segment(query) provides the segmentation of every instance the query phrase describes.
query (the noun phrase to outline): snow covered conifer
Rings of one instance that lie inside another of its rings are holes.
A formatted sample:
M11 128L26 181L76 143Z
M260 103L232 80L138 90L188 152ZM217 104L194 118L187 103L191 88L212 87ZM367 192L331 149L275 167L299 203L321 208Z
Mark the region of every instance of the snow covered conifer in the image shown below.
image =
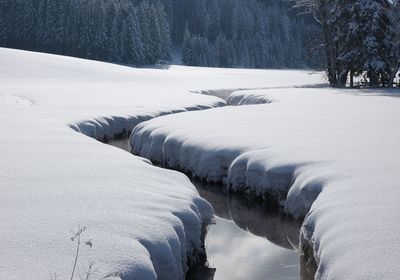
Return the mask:
M183 39L182 56L182 60L184 64L188 65L192 65L193 58L191 57L193 56L192 49L191 35L188 26L187 22L185 25L184 37Z
M361 32L362 40L361 48L363 68L367 73L369 80L370 86L377 86L381 85L386 86L389 78L388 73L393 56L394 44L393 39L395 36L394 30L391 22L389 13L391 6L390 2L386 0L359 0L356 4L356 8L359 9L358 16L359 32Z
M137 11L133 9L132 13L129 18L129 24L130 22L129 28L131 44L132 62L137 65L138 65L142 64L144 59L143 46L141 39L140 28L137 13Z
M154 7L160 31L160 59L169 60L171 59L170 53L171 47L170 24L168 20L167 15L163 5L159 2L154 3Z
M219 35L216 40L216 47L218 51L219 56L218 57L218 66L221 67L232 67L234 66L235 54L233 45L231 40L227 40L225 36L223 35Z
M400 1L398 0L397 1L393 1L390 15L392 27L393 28L394 36L392 39L393 45L393 56L392 54L393 59L391 65L389 80L389 87L393 87L394 80L397 74L400 69Z
M119 22L116 17L115 19L114 17L112 24L111 31L110 39L109 37L110 43L110 51L107 57L110 61L118 62L122 62L122 57L121 50L122 52L121 40L122 42L121 34L121 30L119 26Z
M47 7L48 17L46 29L45 34L45 44L49 47L52 52L56 52L61 49L63 45L64 21L64 10L62 4L59 0L52 0L47 3Z
M151 39L150 20L149 16L150 12L149 13L150 8L149 3L146 1L142 1L144 2L141 2L138 8L138 14L139 22L141 33L141 38L143 46L144 62L144 64L150 64L152 60L152 50L150 46L151 44Z

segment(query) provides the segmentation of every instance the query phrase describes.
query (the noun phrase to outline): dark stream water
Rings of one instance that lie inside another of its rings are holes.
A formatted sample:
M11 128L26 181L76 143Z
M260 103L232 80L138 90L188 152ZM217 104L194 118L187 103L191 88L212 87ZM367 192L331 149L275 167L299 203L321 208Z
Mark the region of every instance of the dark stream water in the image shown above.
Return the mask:
M277 280L300 279L300 256L295 248L299 242L299 235L300 223L287 218L277 212L266 209L264 205L250 200L242 196L226 193L222 187L206 185L197 181L193 181L201 196L210 202L214 209L216 217L216 224L209 226L205 242L207 257L207 266L196 269L189 275L188 279L197 280L213 279L218 280L262 280L266 279ZM114 140L108 144L130 151L128 140Z

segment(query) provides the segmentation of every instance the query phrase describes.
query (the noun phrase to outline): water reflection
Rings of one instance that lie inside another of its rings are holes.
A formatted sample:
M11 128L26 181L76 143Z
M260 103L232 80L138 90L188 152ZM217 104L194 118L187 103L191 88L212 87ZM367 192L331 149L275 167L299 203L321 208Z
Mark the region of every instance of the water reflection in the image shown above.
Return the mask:
M299 242L299 234L301 222L290 219L280 214L275 211L271 211L263 204L250 199L244 196L228 193L220 186L210 186L197 181L193 181L201 196L211 203L217 216L225 219L232 220L238 227L255 235L266 238L271 242L281 247L289 249L297 249Z
M208 262L208 266L216 268L214 278L193 278L197 279L212 279L216 280L235 279L300 279L300 273L299 256L292 244L298 245L300 223L286 218L279 214L270 212L260 203L256 203L240 196L224 193L221 187L208 186L198 182L194 182L201 195L213 205L216 216L216 225L210 226L206 239L206 247Z
M130 148L129 138L127 137L122 137L118 138L110 140L107 142L105 143L116 147L117 147L124 150L128 152L131 152L131 146Z

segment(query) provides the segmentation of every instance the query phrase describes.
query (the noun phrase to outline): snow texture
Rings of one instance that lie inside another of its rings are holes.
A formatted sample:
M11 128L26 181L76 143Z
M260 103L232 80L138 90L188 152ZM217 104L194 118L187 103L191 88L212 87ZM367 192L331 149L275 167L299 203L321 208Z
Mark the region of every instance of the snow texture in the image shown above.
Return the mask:
M0 272L0 279L55 279L70 279L76 247L70 238L79 225L88 227L81 237L85 240L91 239L94 248L82 247L79 259L77 277L84 277L84 269L93 263L95 270L93 278L97 279L111 273L123 279L184 279L188 258L192 260L200 246L201 224L210 222L213 217L211 206L201 198L186 176L179 173L154 167L123 151L94 140L110 139L115 135L129 132L140 122L166 114L222 106L226 102L214 97L189 92L211 89L261 87L285 84L286 73L292 73L292 82L302 84L308 73L299 71L278 71L211 69L173 66L162 69L138 69L79 59L0 48ZM314 74L310 79L320 80L320 76Z
M312 251L318 266L316 279L397 279L400 274L399 260L400 225L398 221L400 189L400 154L398 121L400 117L400 92L299 88L285 88L235 92L229 98L237 104L249 104L253 99L258 104L260 100L273 101L269 104L246 106L231 106L162 117L138 125L131 134L131 144L134 153L176 169L189 172L210 182L223 182L231 190L260 196L270 202L281 205L288 214L296 218L306 217L301 232L301 249Z

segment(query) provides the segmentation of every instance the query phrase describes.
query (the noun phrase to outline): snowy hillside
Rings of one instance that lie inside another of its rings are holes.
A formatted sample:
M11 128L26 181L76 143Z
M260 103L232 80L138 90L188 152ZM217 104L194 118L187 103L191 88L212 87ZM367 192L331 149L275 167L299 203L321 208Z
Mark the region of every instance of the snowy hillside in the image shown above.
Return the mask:
M272 71L205 69L185 67L172 67L168 69L137 69L85 60L6 49L0 49L0 256L0 279L69 279L74 261L76 245L70 238L79 225L88 227L81 237L85 240L91 240L92 248L85 246L81 248L77 274L82 277L91 262L95 270L93 277L98 278L109 275L125 279L177 279L183 279L188 256L200 249L200 226L212 220L212 208L199 195L187 178L179 173L154 167L124 152L91 139L77 131L101 140L129 130L141 121L172 112L200 109L224 105L224 100L189 92L196 91L243 88L256 88L321 83L321 76L298 71Z
M270 103L261 105L223 107L200 112L193 112L162 117L141 124L132 132L131 143L134 153L173 168L190 172L196 176L212 182L223 182L232 190L261 196L269 202L283 206L288 214L296 218L306 216L301 235L301 247L306 255L314 256L318 267L316 279L397 279L400 274L398 245L400 241L398 216L400 209L397 201L400 196L400 154L398 121L400 117L400 91L345 90L302 88L283 88L248 91L239 91L232 94L228 100L233 104Z

